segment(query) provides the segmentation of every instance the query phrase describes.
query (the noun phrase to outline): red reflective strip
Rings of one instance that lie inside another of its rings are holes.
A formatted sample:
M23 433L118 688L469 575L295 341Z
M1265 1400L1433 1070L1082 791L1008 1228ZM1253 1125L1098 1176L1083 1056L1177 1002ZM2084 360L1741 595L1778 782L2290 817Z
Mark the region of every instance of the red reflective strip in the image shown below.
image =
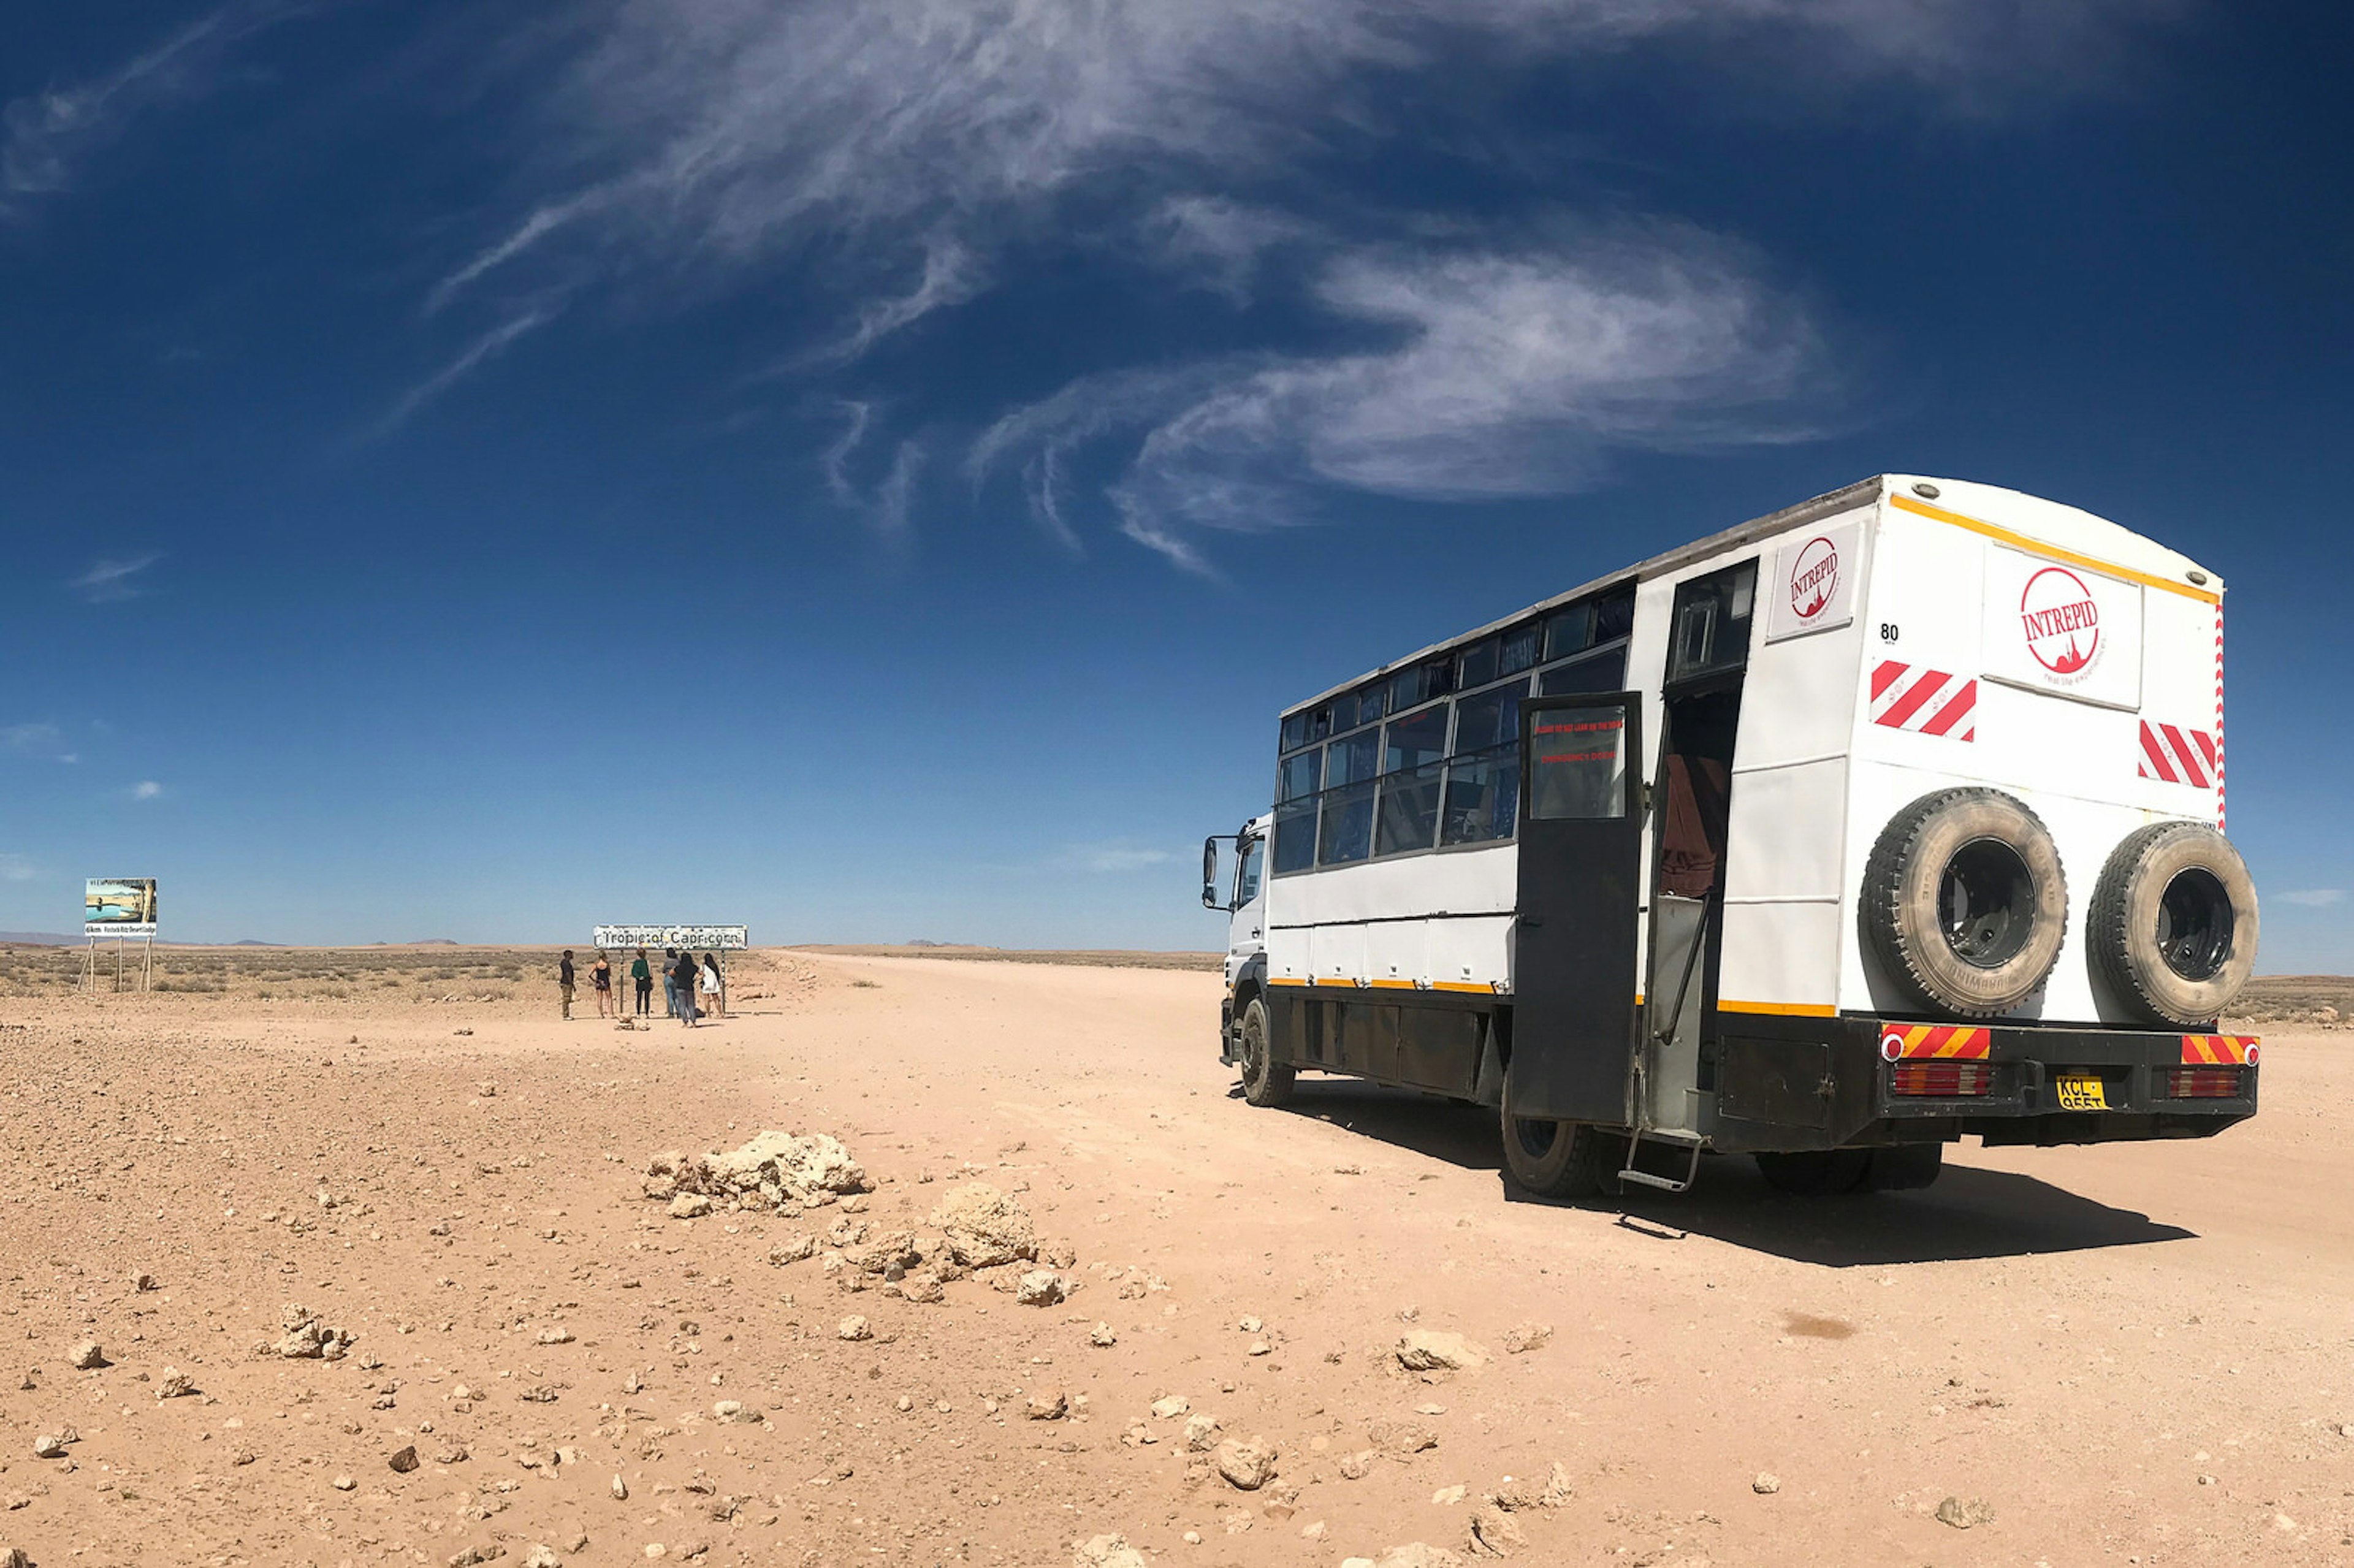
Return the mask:
M1876 722L1891 727L1901 727L1934 697L1951 677L1943 672L1924 671L1916 683L1904 693Z
M2219 754L2216 743L2207 732L2189 732L2191 739L2195 742L2203 760L2211 771L2216 768Z
M1973 711L1976 695L1976 683L1974 680L1966 683L1958 694L1943 706L1923 727L1922 733L1933 736L1943 736Z
M1908 666L1901 662L1884 660L1873 672L1871 694L1875 701L1884 694L1890 686L1904 673Z
M2140 739L2147 769L2145 776L2152 774L2166 782L2179 782L2149 724L2144 720L2140 726Z
M2197 788L2207 788L2207 778L2184 734L2179 727L2168 724L2158 726L2173 756L2179 764L2186 782Z

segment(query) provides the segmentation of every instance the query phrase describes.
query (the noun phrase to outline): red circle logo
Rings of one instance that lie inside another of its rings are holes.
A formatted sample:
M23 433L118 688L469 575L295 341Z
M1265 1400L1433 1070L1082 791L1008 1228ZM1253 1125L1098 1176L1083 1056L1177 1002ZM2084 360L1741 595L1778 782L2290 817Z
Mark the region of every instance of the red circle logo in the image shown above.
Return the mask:
M2029 652L2043 667L2056 675L2074 675L2087 668L2097 655L2100 643L2099 609L2085 581L2065 567L2050 567L2034 573L2023 589L2020 608L2023 634Z
M1792 567L1788 585L1789 602L1793 614L1802 622L1810 621L1824 612L1835 596L1839 583L1840 563L1835 547L1828 538L1818 536L1803 546Z

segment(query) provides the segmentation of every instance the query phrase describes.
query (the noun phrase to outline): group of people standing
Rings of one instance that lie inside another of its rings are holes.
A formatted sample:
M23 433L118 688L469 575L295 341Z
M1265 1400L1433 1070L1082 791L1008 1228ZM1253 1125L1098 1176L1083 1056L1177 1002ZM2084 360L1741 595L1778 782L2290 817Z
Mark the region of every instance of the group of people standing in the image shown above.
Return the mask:
M724 977L716 952L707 952L699 959L691 951L666 948L660 973L668 1015L693 1028L703 1015L725 1017ZM614 969L607 954L599 949L589 972L599 1017L621 1017L622 1002L616 991ZM628 971L634 987L636 1016L649 1017L655 969L646 948L639 948ZM573 950L566 949L558 969L563 1018L569 1021L575 994L576 974Z

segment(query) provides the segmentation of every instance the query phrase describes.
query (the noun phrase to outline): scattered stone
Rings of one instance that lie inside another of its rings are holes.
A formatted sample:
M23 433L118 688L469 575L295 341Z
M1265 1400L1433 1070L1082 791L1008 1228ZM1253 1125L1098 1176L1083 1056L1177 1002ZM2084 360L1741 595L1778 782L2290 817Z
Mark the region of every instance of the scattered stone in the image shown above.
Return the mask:
M1263 1330L1263 1323L1260 1319L1250 1315L1239 1319L1237 1326L1240 1331L1256 1335Z
M561 1559L553 1549L544 1544L535 1545L524 1560L523 1568L561 1568Z
M1338 1462L1338 1469L1344 1479L1362 1480L1369 1472L1377 1456L1376 1450L1367 1449L1342 1456Z
M1329 1532L1328 1527L1323 1520L1313 1521L1303 1527L1300 1532L1303 1538L1312 1542L1324 1540Z
M1484 1365L1488 1359L1483 1350L1458 1334L1417 1330L1409 1332L1398 1340L1394 1352L1399 1365L1407 1372L1450 1371L1470 1370Z
M476 1565L491 1563L506 1555L504 1544L493 1542L480 1544L461 1550L447 1560L450 1568L476 1568Z
M617 1473L611 1478L610 1490L613 1500L626 1500L630 1495L628 1487L622 1476Z
M1246 1353L1253 1357L1263 1357L1271 1353L1272 1346L1265 1340L1255 1340L1247 1348Z
M1463 1559L1455 1552L1417 1542L1391 1549L1369 1564L1369 1568L1463 1568Z
M1371 1424L1369 1436L1376 1448L1401 1457L1436 1447L1438 1442L1437 1432L1426 1422L1386 1419Z
M1489 1499L1498 1506L1509 1511L1527 1511L1541 1508L1549 1509L1560 1507L1571 1498L1572 1492L1565 1467L1555 1461L1549 1478L1542 1484L1532 1478L1506 1478Z
M1188 1418L1183 1429L1183 1446L1188 1453L1206 1453L1216 1446L1221 1425L1215 1416L1205 1414L1198 1414Z
M1238 1489L1255 1492L1275 1476L1276 1451L1261 1438L1256 1437L1247 1442L1229 1439L1217 1445L1213 1460L1220 1476Z
M406 1474L412 1472L419 1467L420 1461L416 1447L412 1445L404 1446L392 1454L387 1460L390 1468L398 1473Z
M928 1223L940 1230L949 1255L956 1264L971 1268L997 1266L1037 1256L1037 1243L1030 1214L1019 1201L985 1182L965 1182L947 1191Z
M838 1339L848 1341L863 1341L873 1339L872 1330L867 1319L864 1316L853 1315L842 1319L837 1329Z
M33 1568L31 1561L22 1549L14 1547L0 1548L0 1568Z
M1015 1293L1017 1304L1042 1307L1058 1304L1066 1298L1066 1284L1062 1276L1050 1269L1035 1269L1023 1273L1020 1277Z
M66 1446L61 1437L56 1435L44 1433L37 1436L32 1446L35 1456L46 1459L62 1458L66 1453Z
M193 1378L168 1365L164 1368L156 1391L156 1397L161 1400L187 1396L196 1393Z
M834 1202L839 1195L871 1191L867 1177L838 1140L825 1134L801 1136L765 1130L735 1150L705 1156L671 1151L656 1156L650 1163L642 1185L646 1197L668 1202L683 1193L770 1209L821 1206Z
M161 1288L159 1281L154 1274L143 1272L136 1276L133 1283L135 1291L144 1293L156 1291Z
M1060 1390L1031 1395L1026 1404L1024 1413L1026 1419L1044 1421L1060 1420L1067 1414L1069 1406L1066 1395Z
M1956 1529L1966 1530L1993 1522L1994 1512L1989 1503L1981 1498L1966 1500L1949 1495L1938 1504L1935 1515L1939 1521Z
M1550 1324L1531 1321L1519 1324L1507 1330L1500 1342L1507 1354L1527 1353L1543 1346L1552 1337L1553 1330Z
M907 1274L897 1282L898 1294L906 1300L919 1304L936 1304L945 1300L945 1289L939 1275L925 1270Z
M767 1255L767 1261L772 1266L781 1266L808 1259L817 1252L817 1238L813 1234L802 1233L788 1238L771 1246Z
M357 1483L353 1477L346 1473L336 1476L331 1484L334 1489L346 1492L355 1489Z
M678 1219L693 1219L706 1216L712 1212L712 1204L707 1195L693 1192L681 1192L672 1198L668 1210L671 1217Z
M1097 1321L1091 1330L1089 1337L1090 1344L1097 1348L1109 1348L1117 1344L1117 1334L1107 1322Z
M101 1347L95 1341L84 1341L76 1347L71 1355L71 1364L75 1370L93 1370L102 1367L107 1364Z
M282 1336L273 1344L263 1347L263 1352L289 1359L313 1359L341 1360L355 1340L349 1333L333 1329L300 1305L289 1303L281 1312Z
M1190 1404L1183 1396L1172 1394L1153 1401L1150 1407L1152 1414L1160 1419L1172 1419L1190 1411Z
M1468 1493L1468 1486L1460 1483L1439 1489L1434 1492L1431 1500L1435 1506L1452 1506L1462 1501Z
M1074 1568L1150 1568L1149 1560L1117 1532L1097 1536L1074 1545Z
M1751 1482L1753 1492L1761 1495L1772 1495L1779 1491L1781 1485L1779 1478L1769 1472L1760 1472Z
M1475 1510L1469 1523L1469 1547L1474 1556L1508 1556L1527 1543L1525 1532L1508 1511L1490 1504Z
M714 1418L722 1422L736 1422L745 1415L745 1406L741 1402L730 1399L716 1402L713 1408Z

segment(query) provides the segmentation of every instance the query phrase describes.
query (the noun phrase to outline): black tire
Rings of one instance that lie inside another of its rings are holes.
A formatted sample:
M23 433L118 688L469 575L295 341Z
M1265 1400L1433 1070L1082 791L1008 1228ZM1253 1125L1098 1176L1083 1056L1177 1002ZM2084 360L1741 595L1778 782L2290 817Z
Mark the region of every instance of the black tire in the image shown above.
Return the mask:
M1296 1080L1296 1069L1290 1065L1276 1064L1269 1060L1269 1034L1267 1012L1263 1001L1255 997L1246 1005L1241 1028L1241 1075L1246 1101L1255 1107L1271 1107L1283 1106L1291 1098Z
M1915 1144L1872 1150L1869 1168L1859 1190L1868 1192L1917 1191L1933 1185L1942 1171L1943 1144Z
M1617 1174L1623 1167L1624 1140L1591 1125L1543 1118L1525 1118L1515 1116L1508 1083L1499 1121L1506 1170L1512 1182L1535 1196L1555 1199L1575 1199L1617 1194L1621 1188Z
M1881 834L1867 863L1859 916L1862 939L1889 976L1925 1009L1967 1017L1990 1017L2019 1007L2046 981L2065 940L2068 890L2055 843L2037 815L2021 801L1998 789L1970 786L1938 791L1915 800L1896 814Z
M1776 1190L1797 1196L1818 1197L1845 1194L1861 1189L1870 1176L1872 1150L1842 1149L1831 1150L1756 1154L1755 1158L1762 1177Z
M2241 857L2221 832L2202 823L2174 821L2149 825L2127 836L2111 854L2095 886L2087 924L2093 963L2119 1001L2147 1023L2195 1027L2213 1022L2238 997L2252 973L2259 937L2256 890Z

